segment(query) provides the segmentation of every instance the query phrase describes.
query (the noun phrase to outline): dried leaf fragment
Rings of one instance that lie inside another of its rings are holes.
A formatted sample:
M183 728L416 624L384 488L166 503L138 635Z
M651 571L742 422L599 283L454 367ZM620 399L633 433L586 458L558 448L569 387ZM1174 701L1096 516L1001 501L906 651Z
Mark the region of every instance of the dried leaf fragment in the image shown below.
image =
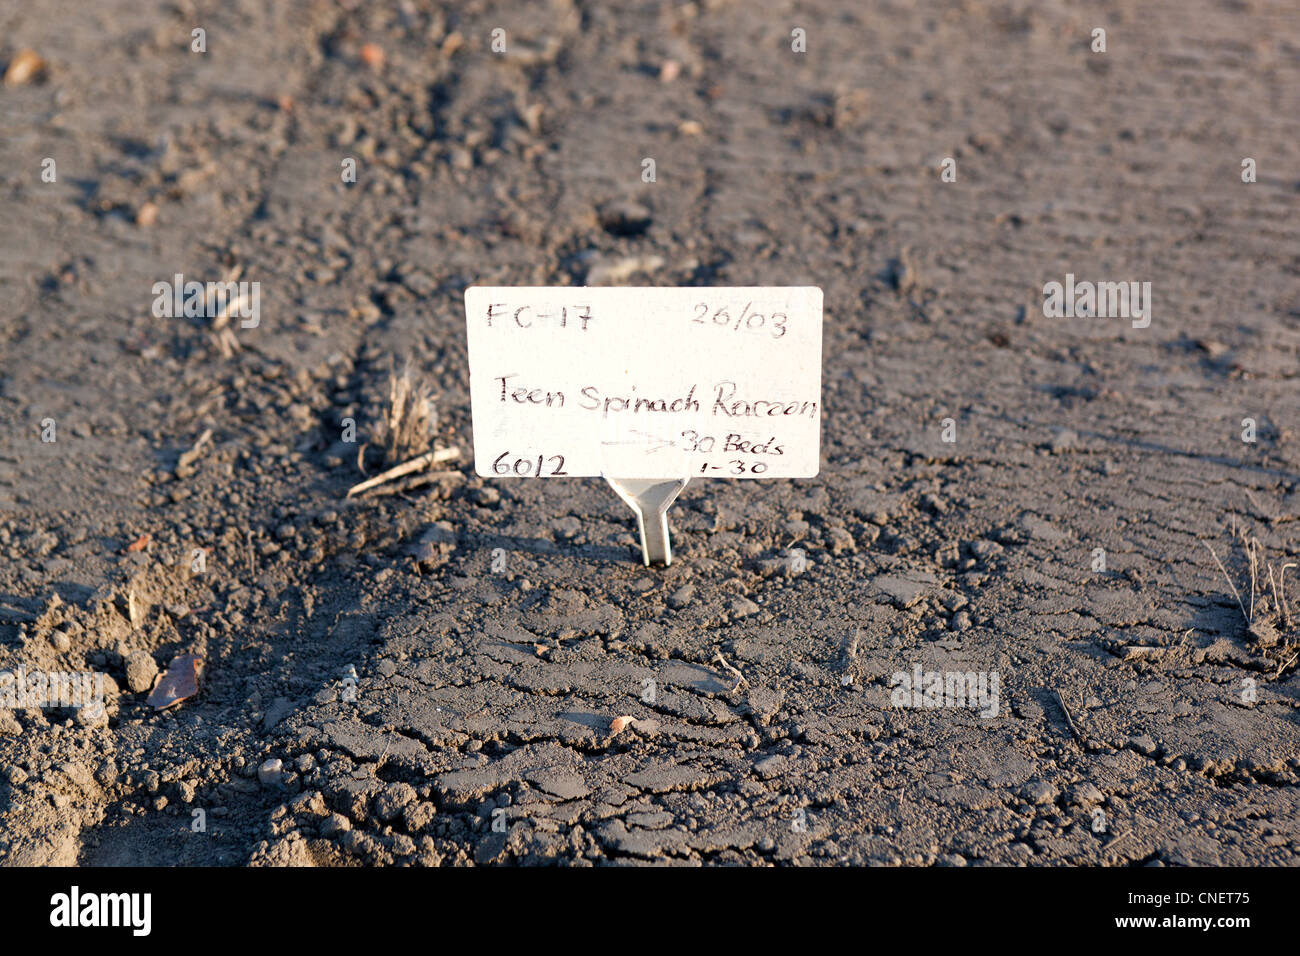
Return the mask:
M618 716L613 720L610 727L611 735L616 735L635 722L634 718L630 715Z
M163 710L173 706L196 694L198 689L198 676L203 663L197 655L186 654L178 656L171 661L166 672L161 676L147 700L148 705L158 710Z
M141 535L127 546L127 552L138 552L147 549L153 538L149 532Z

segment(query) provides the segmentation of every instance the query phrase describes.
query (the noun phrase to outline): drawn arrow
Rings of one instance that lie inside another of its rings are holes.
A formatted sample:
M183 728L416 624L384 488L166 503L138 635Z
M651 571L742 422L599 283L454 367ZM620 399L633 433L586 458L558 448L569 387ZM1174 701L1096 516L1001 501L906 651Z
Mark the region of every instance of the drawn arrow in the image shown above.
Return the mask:
M629 429L630 434L642 436L642 440L614 441L602 441L602 446L613 446L642 445L649 446L647 453L652 454L666 447L675 447L675 442L634 429Z

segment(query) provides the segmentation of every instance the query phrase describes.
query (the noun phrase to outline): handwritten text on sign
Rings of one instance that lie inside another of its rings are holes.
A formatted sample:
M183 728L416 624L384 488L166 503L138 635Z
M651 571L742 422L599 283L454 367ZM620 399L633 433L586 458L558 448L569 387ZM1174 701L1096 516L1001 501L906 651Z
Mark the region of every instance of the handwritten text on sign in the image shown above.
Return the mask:
M481 476L678 478L685 477L812 477L819 467L822 294L816 287L677 288L471 287L465 292L476 469Z

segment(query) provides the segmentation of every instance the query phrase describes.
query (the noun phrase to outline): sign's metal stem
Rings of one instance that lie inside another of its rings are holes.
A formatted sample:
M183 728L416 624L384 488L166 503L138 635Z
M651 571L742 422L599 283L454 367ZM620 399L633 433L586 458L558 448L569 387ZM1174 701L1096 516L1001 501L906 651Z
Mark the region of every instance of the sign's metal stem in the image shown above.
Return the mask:
M606 480L623 501L637 514L644 565L660 564L667 566L671 564L671 551L667 512L671 505L689 481L689 477L673 480L613 478L605 476Z

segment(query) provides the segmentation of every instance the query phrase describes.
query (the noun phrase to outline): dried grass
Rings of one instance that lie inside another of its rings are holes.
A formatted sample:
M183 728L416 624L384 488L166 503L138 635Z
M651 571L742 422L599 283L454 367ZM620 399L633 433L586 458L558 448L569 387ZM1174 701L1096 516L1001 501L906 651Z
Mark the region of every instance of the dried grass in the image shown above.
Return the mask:
M376 441L383 453L385 462L391 465L401 463L428 451L436 425L436 405L434 393L410 368L408 363L400 374L391 374L389 380L389 399L376 433Z
M1286 571L1297 567L1296 563L1290 562L1279 565L1266 561L1262 544L1257 537L1236 526L1234 522L1231 532L1242 553L1241 571L1242 589L1246 591L1246 597L1239 591L1223 562L1209 545L1205 544L1218 565L1234 596L1243 616L1248 636L1255 647L1285 660L1297 636L1293 630L1289 604L1287 600L1285 576Z

